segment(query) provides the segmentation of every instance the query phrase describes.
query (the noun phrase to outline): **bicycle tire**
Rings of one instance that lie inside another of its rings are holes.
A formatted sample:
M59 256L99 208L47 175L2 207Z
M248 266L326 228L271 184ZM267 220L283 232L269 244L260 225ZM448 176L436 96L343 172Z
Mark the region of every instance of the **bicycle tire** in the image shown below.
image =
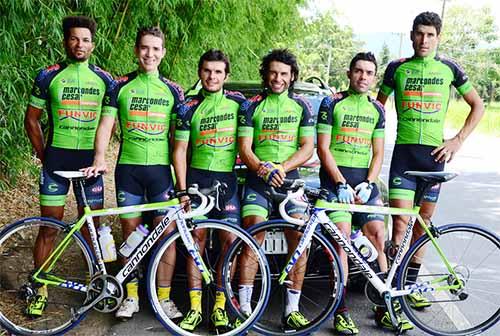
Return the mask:
M65 333L75 326L84 318L85 314L75 318L72 309L77 309L82 306L86 298L86 292L78 289L80 285L87 283L87 278L94 274L95 257L80 233L76 232L72 237L72 241L62 253L50 274L69 281L73 281L73 289L60 286L48 286L48 302L42 316L35 319L25 317L26 300L22 295L24 285L29 285L31 276L34 270L33 250L40 227L46 227L56 230L55 241L55 247L66 236L69 230L67 224L54 219L38 217L24 219L5 227L0 233L0 324L11 333L18 335L52 335ZM67 282L65 287L71 287L71 283Z
M278 279L288 260L287 254L266 254L271 273L271 291L269 297L269 303L259 320L253 328L260 333L268 335L302 335L311 333L318 329L334 312L339 304L343 289L341 264L337 253L329 241L318 229L313 233L311 244L308 249L309 257L307 262L299 309L311 323L305 328L284 330L280 316L285 310L284 304L285 296L285 285L279 285ZM304 227L281 220L271 220L257 225L249 229L249 233L253 236L263 232L276 235L277 232L282 232L286 229L302 232ZM237 278L231 283L225 282L228 291L234 291L233 295L237 298ZM227 259L234 259L237 250L235 246L227 255Z
M161 241L152 255L148 269L147 288L148 296L156 316L163 326L175 335L240 335L245 333L259 317L266 304L269 293L269 271L265 256L260 247L244 229L218 220L201 220L194 222L194 226L188 229L191 233L196 229L206 229L208 234L219 236L220 232L233 234L236 238L234 244L242 243L249 247L258 255L260 271L263 279L259 292L260 304L251 316L244 320L240 325L222 333L212 329L209 321L215 299L216 275L216 264L224 260L218 248L221 243L219 239L207 240L204 250L203 257L205 264L214 277L214 281L208 287L203 283L202 306L203 321L194 332L189 332L180 328L179 324L180 320L168 318L161 307L156 290L157 280L157 270L164 252L175 242L176 258L176 264L174 276L171 286L171 297L185 317L190 308L190 302L187 285L187 275L185 269L185 264L189 256L177 229L172 232ZM226 302L231 301L226 293ZM230 319L238 317L230 314Z
M497 323L500 318L500 289L498 285L500 281L500 238L493 232L474 224L450 224L437 228L437 240L446 257L455 271L465 283L465 290L461 291L446 289L439 289L440 285L445 286L454 284L454 281L428 236L422 236L410 247L401 264L397 284L399 290L406 285L412 285L416 287L429 281L436 281L436 290L421 293L431 305L419 310L413 309L407 296L401 297L400 302L408 318L418 327L428 333L435 335L462 335L477 334L485 331ZM417 258L419 253L425 252L424 257L419 259L422 265L415 282L415 267L413 278L408 279L408 274L412 272L411 262ZM446 279L441 281L437 279Z

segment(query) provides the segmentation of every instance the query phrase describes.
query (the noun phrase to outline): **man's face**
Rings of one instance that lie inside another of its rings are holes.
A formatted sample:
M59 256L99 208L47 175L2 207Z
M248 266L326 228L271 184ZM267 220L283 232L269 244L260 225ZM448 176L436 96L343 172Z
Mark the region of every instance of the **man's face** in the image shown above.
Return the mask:
M222 61L204 61L201 68L199 72L199 76L203 89L209 92L216 92L221 90L223 86L224 82L227 77L226 70L225 72L226 64Z
M375 79L376 72L376 68L374 63L369 61L363 60L358 60L355 64L352 70L348 71L347 74L350 81L350 88L359 93L366 93L371 87Z
M152 72L157 71L160 64L165 54L165 50L163 47L162 38L151 35L144 35L141 39L139 45L135 49L135 53L138 59L139 67L145 72Z
M415 30L411 32L411 39L413 43L413 48L416 56L420 57L424 57L429 55L433 53L436 49L439 42L440 37L437 33L435 26L418 25Z
M269 69L266 80L266 86L274 93L278 94L283 92L287 90L290 86L292 81L295 79L291 71L291 66L281 62L277 61L271 61L269 67Z
M88 28L78 27L70 28L69 32L69 36L64 42L65 49L68 57L73 60L81 62L85 61L89 58L91 54L94 49L94 45L92 41L92 36L90 31Z

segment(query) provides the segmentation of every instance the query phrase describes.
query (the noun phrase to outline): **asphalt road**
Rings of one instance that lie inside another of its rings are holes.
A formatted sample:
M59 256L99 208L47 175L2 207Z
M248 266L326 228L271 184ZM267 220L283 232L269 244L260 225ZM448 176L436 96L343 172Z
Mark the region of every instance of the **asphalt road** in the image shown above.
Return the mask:
M498 216L500 212L500 165L500 159L490 153L490 148L500 148L500 139L480 136L472 136L466 143L454 161L447 166L447 170L459 171L460 176L443 186L437 211L434 217L434 224L441 224L455 222L464 222L477 223L487 227L499 233ZM166 331L154 317L147 305L132 321L124 322L110 322L111 326L106 335L122 335L126 336L147 335L165 335ZM360 335L389 335L393 333L377 328L373 319L372 306L367 300L362 292L350 291L348 298L351 313L360 330ZM388 166L392 149L390 142L386 147L386 158L383 170L382 177L387 179ZM335 332L332 327L332 321L328 321L315 335L330 335ZM488 331L485 335L500 335L500 324ZM426 335L421 330L410 331L405 335ZM280 319L279 312L275 319Z

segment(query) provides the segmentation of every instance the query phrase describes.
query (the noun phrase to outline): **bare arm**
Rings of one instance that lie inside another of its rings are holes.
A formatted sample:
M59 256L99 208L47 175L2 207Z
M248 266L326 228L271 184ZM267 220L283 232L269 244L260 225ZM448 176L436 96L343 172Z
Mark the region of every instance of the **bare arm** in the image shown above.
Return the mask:
M464 99L470 107L471 109L467 117L463 126L457 134L453 138L445 140L442 145L433 150L432 155L435 155L435 161L442 162L450 162L459 150L466 138L470 135L481 119L484 114L484 106L482 100L475 89L473 89L463 96Z
M388 98L389 97L385 95L385 94L380 91L379 91L377 96L377 100L383 105L385 106L386 102Z
M97 176L99 172L108 172L108 168L106 163L105 156L106 150L109 143L113 128L115 120L115 118L111 116L102 116L97 130L95 141L95 152L94 161L91 167L80 169L88 176Z
M173 156L173 163L175 171L176 181L176 190L185 190L187 186L186 187L187 164L187 151L189 143L188 142L176 140L174 145Z
M29 104L25 115L24 126L28 136L38 158L43 164L44 158L44 151L45 147L42 129L41 128L40 120L43 110L34 107Z
M283 169L287 172L291 171L299 167L309 160L312 156L314 148L314 137L310 136L300 137L300 146L299 150L295 152L295 153L282 163Z
M346 180L343 176L338 167L334 158L329 149L331 141L331 135L319 133L318 136L317 150L318 154L321 164L322 168L326 171L329 177L333 180L334 184L341 183L345 184Z
M250 171L257 172L260 166L260 161L253 151L252 147L253 143L253 137L238 137L238 146L240 158Z
M384 151L384 138L372 138L372 151L373 153L368 172L367 180L374 183L377 179L380 173L383 161Z

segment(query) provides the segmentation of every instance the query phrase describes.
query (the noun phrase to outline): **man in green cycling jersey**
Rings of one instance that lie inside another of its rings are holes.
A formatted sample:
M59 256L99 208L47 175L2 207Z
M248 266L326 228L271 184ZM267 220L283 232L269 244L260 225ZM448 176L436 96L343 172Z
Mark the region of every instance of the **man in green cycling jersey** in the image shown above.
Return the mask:
M121 131L120 152L115 172L115 178L117 202L119 206L127 206L153 202L166 201L173 186L169 156L169 145L174 117L174 109L183 99L183 91L178 85L168 80L159 74L158 68L165 54L164 36L161 30L155 26L138 30L134 51L139 64L139 69L116 80L116 85L106 100L102 118L98 128L95 148L96 152L93 165L85 170L88 175L108 170L105 159L105 154L111 135L115 118L118 114ZM175 246L170 246L164 256L158 273L158 299L168 318L178 318L182 316L175 305L170 299L170 286L175 264ZM133 274L126 285L127 297L116 313L117 318L131 318L133 314L139 311L138 284L137 276ZM120 215L124 241L142 223L141 212ZM157 224L166 212L157 210L152 224ZM173 230L172 226L167 231Z
M70 181L52 173L58 170L77 170L92 163L94 152L94 140L98 123L100 118L103 99L113 82L112 77L106 72L88 62L94 48L94 39L96 24L93 19L81 16L63 18L64 45L67 57L65 61L48 67L40 71L35 80L25 118L25 128L36 154L42 165L40 177L40 198L41 216L62 220L66 196L70 185ZM57 230L41 227L34 248L34 267L40 267L52 251ZM84 188L88 203L94 209L103 208L103 184L102 177L88 179L85 183ZM33 317L40 317L47 304L47 289L45 285L38 290L38 295L28 305L26 313ZM47 111L49 126L48 138L45 143L40 120L43 110ZM79 215L83 215L83 199L79 188L73 186L77 202ZM84 225L82 231L87 241L91 241L88 230ZM95 218L96 225L99 218Z
M173 160L176 176L176 188L184 191L189 184L197 184L202 188L210 187L215 179L228 185L228 191L224 198L224 209L215 209L206 216L226 221L231 224L240 225L240 208L237 188L237 178L233 168L236 160L237 148L236 140L237 132L237 115L240 105L245 99L240 93L223 91L223 85L230 72L230 65L228 57L221 51L212 49L202 55L198 64L198 74L202 87L198 93L189 97L178 109L176 127ZM191 258L187 264L188 286L191 309L179 326L186 330L193 331L202 321L202 279L198 269ZM210 319L216 330L221 333L228 331L231 327L225 307L226 300L221 279L221 268L224 257L220 257L217 267L217 289L215 295L215 302ZM194 231L193 235L201 251L204 251L207 235L206 230L199 229ZM234 239L231 235L224 236L220 233L221 246L227 248ZM224 249L219 253L224 256ZM191 151L188 158L188 147Z
M329 191L328 200L343 203L354 203L379 206L383 205L378 187L374 182L378 178L383 161L384 147L385 112L381 104L370 97L368 93L376 77L377 63L373 53L357 53L351 61L347 75L349 79L349 90L323 99L318 116L317 130L318 134L318 155L321 161L320 177L321 187ZM364 235L372 242L378 253L377 264L372 267L379 272L387 273L387 263L384 251L384 216L379 214L338 212L330 213L330 218L347 238L351 233L351 223L361 227ZM350 335L360 333L349 313L345 303L346 291L345 286L342 300L335 313L334 327L339 334ZM339 254L344 271L344 285L347 285L348 267L347 256L344 250L336 244L336 249ZM409 324L405 323L406 329L411 328Z
M265 192L271 186L278 188L282 186L285 178L294 179L300 178L297 169L312 156L314 145L314 122L310 105L302 98L294 94L292 90L294 82L298 79L299 71L295 56L286 49L278 49L271 52L263 58L260 69L260 74L265 88L262 93L245 101L240 108L238 119L238 143L240 156L248 169L245 186L242 214L244 227L249 228L267 219L276 204L268 199ZM286 304L283 317L286 327L297 329L306 326L309 322L299 310L299 302L304 274L299 270L303 269L306 257L302 256L289 274L290 283L287 289ZM256 271L251 266L256 264L248 253L243 253L240 260L241 268L239 292L241 310L246 313L252 312L250 304ZM291 216L298 217L304 216L305 209L295 205L289 205L287 211ZM286 231L290 251L294 250L300 237L294 233Z
M416 177L407 176L403 173L408 170L433 171L442 171L446 162L450 162L457 153L465 140L479 122L484 112L482 100L472 86L463 70L453 61L436 53L439 42L442 22L437 13L425 12L420 14L414 19L411 35L414 52L414 56L391 62L388 66L377 99L384 105L393 91L398 120L396 141L391 162L389 182L389 194L391 206L402 208L412 208L416 187ZM451 86L455 87L457 91L471 108L463 126L455 136L450 139L444 139L443 135L445 118L450 98ZM435 209L439 193L440 185L435 185L425 193L420 213L426 222L430 222ZM408 223L408 216L393 216L393 227L392 242L396 247L401 243ZM416 293L408 296L414 308L423 309L431 304L420 294ZM409 282L415 282L421 265L416 261L410 266L414 271L408 278ZM413 229L412 242L424 234L418 223Z

